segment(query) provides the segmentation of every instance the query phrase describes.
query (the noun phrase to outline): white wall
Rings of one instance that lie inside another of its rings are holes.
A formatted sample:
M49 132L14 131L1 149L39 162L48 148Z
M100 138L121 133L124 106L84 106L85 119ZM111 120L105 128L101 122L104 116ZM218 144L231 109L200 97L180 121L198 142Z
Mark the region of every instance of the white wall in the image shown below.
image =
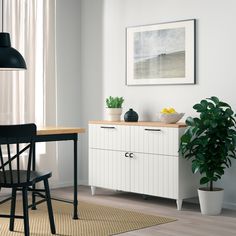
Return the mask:
M81 46L80 23L81 25L80 0L72 0L68 1L62 0L56 0L56 34L57 80L57 124L61 126L81 126L81 110L81 87L80 83L81 69L80 71ZM72 185L73 181L73 156L73 144L72 140L67 142L58 142L58 149L57 164L56 162L58 172L57 174L57 178L54 183L54 186L61 186Z
M88 120L96 120L102 118L103 110L103 41L103 0L82 0L81 5L81 59L81 87L82 111L81 115L82 117L82 121L81 125L88 130ZM88 133L82 135L82 152L80 160L80 167L79 171L80 183L87 184L88 162Z
M177 111L186 113L186 117L190 115L195 115L192 108L193 104L204 98L214 95L229 103L236 109L235 89L236 81L235 59L236 45L236 28L232 26L236 19L235 11L236 7L236 1L232 0L225 1L221 0L197 0L105 0L101 1L93 0L82 0L82 74L82 91L83 124L87 124L88 120L105 118L104 111L105 104L104 101L108 95L125 97L124 111L131 107L137 111L141 120L155 120L157 111L166 106L171 106L175 107ZM188 19L193 19L197 19L197 85L191 85L131 86L125 86L125 28L128 26L133 26ZM233 166L218 184L224 187L226 191L225 196L225 206L236 208L236 187L232 184L236 178L236 161ZM84 150L82 168L87 169L87 152ZM83 180L87 179L87 174L84 170L81 177ZM86 138L82 149L87 151L87 143Z

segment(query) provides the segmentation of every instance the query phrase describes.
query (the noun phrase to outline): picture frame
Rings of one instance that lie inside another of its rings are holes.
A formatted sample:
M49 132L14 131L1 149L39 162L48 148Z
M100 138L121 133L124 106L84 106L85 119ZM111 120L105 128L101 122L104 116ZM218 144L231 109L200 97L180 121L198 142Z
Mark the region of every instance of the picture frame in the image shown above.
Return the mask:
M196 20L194 19L179 21L149 25L130 27L126 27L126 85L157 85L180 84L196 84L196 78Z

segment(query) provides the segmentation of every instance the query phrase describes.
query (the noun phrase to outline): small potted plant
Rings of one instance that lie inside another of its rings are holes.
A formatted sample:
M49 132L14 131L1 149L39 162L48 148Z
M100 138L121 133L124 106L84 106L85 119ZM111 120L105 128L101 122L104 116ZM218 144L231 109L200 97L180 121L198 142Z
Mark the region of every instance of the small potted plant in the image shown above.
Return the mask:
M221 101L217 97L213 97L203 100L199 103L194 105L193 108L200 114L199 118L188 117L186 121L187 127L184 134L181 138L180 147L180 152L183 156L185 158L192 161L192 169L193 173L199 172L201 176L200 180L200 184L203 185L207 184L207 187L199 188L198 191L200 206L202 214L213 215L220 214L223 201L223 189L214 187L213 183L220 179L225 174L225 169L231 166L231 159L236 159L236 153L235 149L236 145L236 129L235 115L230 106L226 103Z
M122 113L122 105L124 101L123 97L115 97L109 96L106 100L107 109L108 119L110 121L120 121L120 117Z

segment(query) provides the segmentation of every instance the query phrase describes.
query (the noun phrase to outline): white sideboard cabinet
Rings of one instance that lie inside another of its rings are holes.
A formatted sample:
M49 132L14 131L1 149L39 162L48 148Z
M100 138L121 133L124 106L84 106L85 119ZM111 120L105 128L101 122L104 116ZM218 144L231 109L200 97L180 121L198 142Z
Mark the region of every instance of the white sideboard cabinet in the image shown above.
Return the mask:
M162 197L176 200L178 210L181 210L183 200L189 198L197 196L198 179L191 171L191 162L187 161L179 156L179 140L185 129L185 125L181 123L175 124L165 124L157 122L121 122L99 121L89 121L89 183L94 196L96 187L118 190Z

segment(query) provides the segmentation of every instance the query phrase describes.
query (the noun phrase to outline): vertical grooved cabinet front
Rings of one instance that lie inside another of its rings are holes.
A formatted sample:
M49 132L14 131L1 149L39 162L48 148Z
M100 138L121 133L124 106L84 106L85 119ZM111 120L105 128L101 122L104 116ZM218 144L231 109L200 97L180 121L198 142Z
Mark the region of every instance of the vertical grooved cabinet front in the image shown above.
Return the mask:
M164 124L156 122L127 122L90 121L89 126L89 185L91 186L92 194L95 194L95 188L99 187L162 197L176 200L178 209L181 209L183 199L197 196L198 178L191 173L191 164L179 156L178 150L180 138L185 128L185 124Z

